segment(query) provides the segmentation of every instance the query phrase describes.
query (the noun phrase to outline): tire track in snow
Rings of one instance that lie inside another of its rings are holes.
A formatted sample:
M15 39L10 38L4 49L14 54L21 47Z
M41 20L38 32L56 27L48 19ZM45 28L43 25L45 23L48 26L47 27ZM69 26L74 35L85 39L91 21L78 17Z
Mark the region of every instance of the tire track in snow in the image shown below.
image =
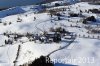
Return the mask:
M37 26L40 24L45 23L51 20L49 20L48 18L48 20L40 22L39 22L35 25L36 29L41 31L44 32L42 29Z
M8 59L10 64L10 59L9 52L10 46L8 46L7 53Z
M44 21L40 20L38 20L43 22L40 22L36 23L35 28L43 32L45 32L40 28L38 26L38 25L44 23L49 22L54 20L55 22L56 20L56 18L50 19L52 18L45 20Z

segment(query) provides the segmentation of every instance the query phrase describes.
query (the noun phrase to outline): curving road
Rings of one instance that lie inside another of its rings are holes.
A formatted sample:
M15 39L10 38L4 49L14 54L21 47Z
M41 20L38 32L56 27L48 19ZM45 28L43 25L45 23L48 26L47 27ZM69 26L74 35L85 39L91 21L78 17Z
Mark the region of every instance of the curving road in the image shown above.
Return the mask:
M69 44L70 46L72 42L73 43L76 38L75 36L72 41L71 41L67 44L66 45L66 46L60 48L49 53L47 56L48 57L54 53L58 51L69 47Z

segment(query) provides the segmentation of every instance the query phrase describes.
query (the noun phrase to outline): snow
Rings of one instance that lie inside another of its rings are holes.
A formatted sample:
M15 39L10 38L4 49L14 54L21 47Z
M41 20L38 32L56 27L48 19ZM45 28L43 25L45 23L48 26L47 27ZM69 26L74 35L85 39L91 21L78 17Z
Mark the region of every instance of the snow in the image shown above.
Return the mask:
M1 47L0 48L0 66L13 66L13 59L14 61L16 56L18 44L15 45L9 45Z
M66 64L70 64L82 66L95 66L93 65L98 66L99 64L100 58L99 60L100 54L98 53L100 53L99 49L100 51L100 48L96 46L100 44L100 41L98 40L93 39L89 39L77 38L74 43L73 43L67 48L63 50L57 52L51 55L51 58L56 59L62 59L66 58L69 59L67 58L71 59L70 58L74 59L78 59L79 61L78 57L83 58L90 58L90 62L92 59L91 60L92 56L94 58L94 62L88 63L83 63L76 61L75 63L71 62L67 62ZM63 64L65 62L64 60Z
M19 44L21 46L20 53L17 60L17 65L22 65L22 64L34 61L35 58L39 58L42 55L46 56L47 55L51 52L58 49L63 47L69 44L69 40L67 38L67 41L58 43L49 43L43 44L45 43L40 43L30 42L27 37L23 37L19 39L20 40L12 45L5 45L4 42L5 39L9 39L7 37L2 35L5 32L11 33L9 32L16 33L24 34L28 32L30 33L37 34L38 34L44 31L49 31L49 28L53 27L54 28L58 27L60 26L65 28L65 29L78 35L80 34L81 36L86 35L86 36L90 35L92 38L92 36L96 37L100 34L88 34L87 32L88 30L84 28L84 25L82 24L81 17L70 17L66 16L62 18L65 18L61 20L58 20L51 22L51 18L49 14L45 12L43 13L34 13L35 6L25 6L21 7L18 7L14 8L15 10L13 10L13 8L7 10L3 11L0 12L2 18L1 19L2 23L0 23L0 66L12 66L14 65L13 61L14 63L16 56ZM99 60L100 62L100 39L98 39L86 38L77 36L77 37L73 43L72 43L67 47L61 50L57 51L50 55L51 60L58 59L68 59L72 58L72 59L80 57L89 58L93 57L94 59L94 63L81 63L77 62L73 63L69 62L65 63L56 63L55 66L67 66L65 65L72 66L76 65L81 66L98 66L100 65ZM85 11L86 10L95 8L100 9L100 6L91 5L85 2L82 2L74 4L67 6L60 6L56 8L66 8L70 7L70 12L80 13L79 12L79 10ZM100 16L96 15L98 14L88 13L81 13L86 16L88 16L87 17L92 15L99 19L100 19ZM14 15L11 15L7 16L4 14L8 13L12 14L13 11L14 13ZM22 22L17 22L18 18L21 18L22 20ZM68 15L68 11L63 12L66 13L63 15ZM26 11L23 13L22 14L19 10ZM53 8L48 8L48 10L51 9L55 9L56 7L55 8L51 7ZM17 15L16 13L15 15L15 11L17 11L16 9L18 9ZM5 25L4 27L3 23L7 23L6 27ZM57 17L55 16L53 16L53 19ZM13 24L9 25L9 23L10 22ZM69 26L71 25L74 25L74 27ZM34 17L36 17L36 20L34 20ZM75 27L75 26L79 26L80 27ZM37 5L36 8L38 8ZM42 9L40 8L39 8L40 10ZM76 22L79 21L79 23ZM70 21L67 20L69 19ZM23 42L25 43L20 43ZM64 62L66 62L65 60Z
M29 13L34 12L32 13L36 13L43 10L43 6L37 5L29 5L27 6L18 6L14 7L4 10L0 11L0 18L3 18L8 16L8 17L12 15L20 14L28 12Z
M38 58L42 55L47 56L45 55L49 55L47 54L57 49L61 46L63 46L63 43L62 45L60 44L55 44L57 43L51 44L44 44L46 45L40 44L36 44L32 42L28 42L24 44L20 47L22 47L21 50L20 55L18 60L18 64L28 63L26 62L31 61L35 59L36 58ZM28 48L27 49L27 47L28 47Z

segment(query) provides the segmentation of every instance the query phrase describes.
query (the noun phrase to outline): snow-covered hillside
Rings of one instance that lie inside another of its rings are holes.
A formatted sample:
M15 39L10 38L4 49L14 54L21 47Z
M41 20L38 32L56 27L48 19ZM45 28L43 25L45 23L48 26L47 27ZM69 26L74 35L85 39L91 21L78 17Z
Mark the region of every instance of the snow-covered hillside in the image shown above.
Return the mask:
M75 3L79 2L81 0L64 0L64 1L72 4Z
M43 6L35 5L32 5L28 6L20 6L14 7L4 10L0 11L0 18L3 18L7 16L14 15L27 12L38 12L43 10Z
M35 4L43 1L41 0L27 0L29 1L25 0L0 0L0 9L5 8L13 7L17 6L30 5Z
M100 10L100 5L95 5L89 4L86 2L81 2L79 3L78 3L70 5L64 5L53 7L49 7L44 9L43 7L39 5L25 6L20 7L16 7L6 10L0 12L0 18L1 16L0 23L0 66L17 66L22 65L27 63L31 63L35 59L40 57L41 55L46 56L48 55L51 59L51 60L55 62L55 66L75 66L73 65L82 66L99 66L100 64L100 34L98 30L97 34L96 32L92 32L93 29L99 30L100 29L100 13L93 13L90 11L88 12L89 9L96 9ZM51 38L50 39L51 42L46 41L47 37L43 36L46 34L48 35L53 33L50 28L54 29L59 27L63 28L67 31L67 35L63 36L62 35L64 34L61 34L61 41L56 43L57 42L53 42ZM90 16L94 16L96 20L96 22L88 21L86 21L90 23L83 24L83 20ZM41 39L46 40L42 42L42 40L36 39L36 37L40 37ZM71 16L71 13L74 13L76 17ZM51 5L55 3L53 2L52 2ZM46 6L51 6L47 4ZM78 15L78 16L76 15L77 13ZM56 60L57 62L54 61Z
M38 3L46 3L47 2L57 1L57 0L50 0L48 1L48 0L11 0L9 1L9 0L0 0L0 9L10 8L9 7L15 7L15 6L25 6L25 5L33 5L33 4L38 4ZM68 2L68 3L75 3L78 2L79 0L64 0L65 2ZM58 0L58 1L61 1L61 0ZM63 1L63 0L62 1Z

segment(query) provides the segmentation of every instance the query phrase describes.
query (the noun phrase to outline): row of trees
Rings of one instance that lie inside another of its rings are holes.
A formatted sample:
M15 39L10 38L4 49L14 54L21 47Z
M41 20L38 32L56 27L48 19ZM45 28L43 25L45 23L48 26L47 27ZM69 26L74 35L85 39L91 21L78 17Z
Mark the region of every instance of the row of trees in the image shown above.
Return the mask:
M76 36L84 38L88 38L95 39L100 39L100 36L88 35L83 34L85 35L78 34L80 35L76 35Z
M95 13L100 13L100 10L98 9L89 9L90 12Z

